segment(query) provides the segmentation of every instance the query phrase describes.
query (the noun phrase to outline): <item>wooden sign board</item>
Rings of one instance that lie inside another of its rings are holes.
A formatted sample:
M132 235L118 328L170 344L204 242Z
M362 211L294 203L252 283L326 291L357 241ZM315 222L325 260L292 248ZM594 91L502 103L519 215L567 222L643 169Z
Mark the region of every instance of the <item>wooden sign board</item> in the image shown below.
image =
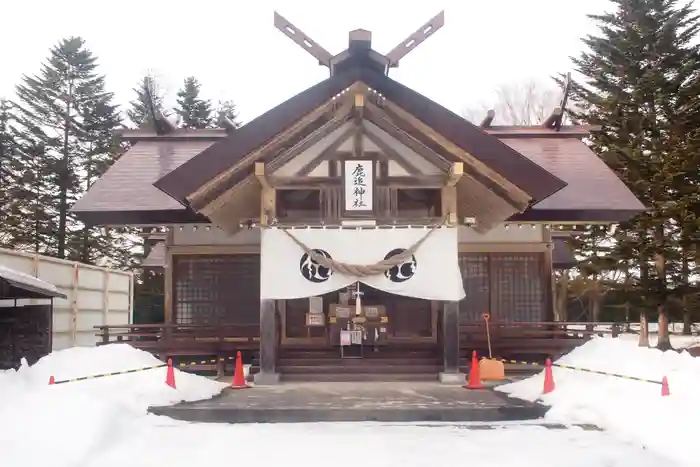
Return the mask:
M379 318L386 315L386 310L384 306L380 305L372 305L363 307L363 313L368 319L373 320L379 320Z
M341 305L348 305L350 301L351 296L351 292L339 292L338 297L339 295L339 301Z
M306 326L313 327L321 327L325 326L325 315L317 313L306 313Z
M374 204L374 160L360 160L352 159L344 161L343 181L344 185L344 207L345 212L357 213L368 212L372 212Z
M354 314L354 307L336 304L331 304L329 311L330 316L338 318L347 319Z
M309 297L309 312L313 314L322 314L323 312L323 298L321 297Z

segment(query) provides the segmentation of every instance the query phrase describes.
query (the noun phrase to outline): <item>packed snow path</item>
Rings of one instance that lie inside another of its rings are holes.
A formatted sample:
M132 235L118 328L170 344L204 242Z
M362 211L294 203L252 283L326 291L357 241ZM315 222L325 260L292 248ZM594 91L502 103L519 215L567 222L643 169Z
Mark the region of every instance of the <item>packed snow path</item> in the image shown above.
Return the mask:
M462 465L473 467L603 467L681 467L669 459L649 452L638 446L620 441L606 433L575 428L556 430L533 426L511 427L492 429L469 429L469 425L417 426L358 424L270 424L244 425L188 424L159 417L150 417L149 423L143 423L113 444L107 446L93 458L100 467L123 467L127 455L132 465L142 467L179 467L218 464L270 467L284 465L351 467L367 462L388 467L448 467Z

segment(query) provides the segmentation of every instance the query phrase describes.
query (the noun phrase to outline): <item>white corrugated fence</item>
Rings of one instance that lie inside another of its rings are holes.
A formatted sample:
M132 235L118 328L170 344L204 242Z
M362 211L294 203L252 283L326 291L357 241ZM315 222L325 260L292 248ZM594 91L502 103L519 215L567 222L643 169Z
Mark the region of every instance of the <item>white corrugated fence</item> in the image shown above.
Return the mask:
M99 339L93 326L97 325L128 324L132 323L134 277L132 273L29 253L0 248L0 264L20 272L39 278L56 286L67 298L54 298L53 331L53 351L76 346L93 346Z

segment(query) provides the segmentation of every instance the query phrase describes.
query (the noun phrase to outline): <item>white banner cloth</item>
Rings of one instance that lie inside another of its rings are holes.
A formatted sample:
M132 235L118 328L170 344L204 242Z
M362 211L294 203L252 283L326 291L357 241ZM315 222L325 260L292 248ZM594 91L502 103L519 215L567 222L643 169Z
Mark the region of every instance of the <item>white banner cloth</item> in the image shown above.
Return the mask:
M380 290L399 295L430 300L460 301L465 295L458 259L458 230L453 227L439 227L419 247L412 258L382 274L363 278L352 277L333 272L317 264L282 230L275 228L263 229L261 237L261 299L296 299L322 295L348 286L358 281ZM371 265L395 255L409 248L429 232L426 228L332 229L289 229L289 233L309 248L340 262L358 265Z

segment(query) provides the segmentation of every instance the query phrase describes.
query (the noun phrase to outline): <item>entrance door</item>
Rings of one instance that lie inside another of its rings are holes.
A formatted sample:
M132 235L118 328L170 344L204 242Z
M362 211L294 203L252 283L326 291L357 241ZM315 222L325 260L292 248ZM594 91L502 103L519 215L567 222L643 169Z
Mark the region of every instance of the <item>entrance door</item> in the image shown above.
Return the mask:
M279 305L279 310L282 324L281 341L282 344L318 345L327 345L328 340L326 327L311 326L307 326L306 316L310 309L310 303L308 297L303 299L283 300L278 301ZM323 296L324 322L327 322L328 298Z
M401 296L382 291L363 284L360 287L363 305L383 305L386 309L389 322L387 326L387 341L392 342L417 343L437 343L437 329L439 302ZM282 344L324 346L330 343L327 327L310 327L306 325L306 315L309 311L309 299L282 300L278 302L280 307L279 311L282 319L282 331L281 340ZM339 292L333 292L323 296L324 318L327 322L329 303L339 303ZM350 306L354 308L355 301L351 298Z
M387 308L388 324L388 340L403 342L437 342L437 332L438 302L396 295L361 284L363 305L383 305Z

